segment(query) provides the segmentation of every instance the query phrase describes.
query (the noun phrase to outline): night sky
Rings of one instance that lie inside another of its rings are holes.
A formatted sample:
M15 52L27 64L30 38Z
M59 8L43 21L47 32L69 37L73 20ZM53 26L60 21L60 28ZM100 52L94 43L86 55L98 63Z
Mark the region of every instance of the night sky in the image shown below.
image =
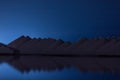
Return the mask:
M61 38L62 39L66 41L71 41L73 42L78 40L82 37L86 37L90 38L95 37L117 36L120 36L120 0L0 0L0 42L6 43L6 44L18 37L22 35L28 35L32 37L39 37L44 38L51 37L57 39Z

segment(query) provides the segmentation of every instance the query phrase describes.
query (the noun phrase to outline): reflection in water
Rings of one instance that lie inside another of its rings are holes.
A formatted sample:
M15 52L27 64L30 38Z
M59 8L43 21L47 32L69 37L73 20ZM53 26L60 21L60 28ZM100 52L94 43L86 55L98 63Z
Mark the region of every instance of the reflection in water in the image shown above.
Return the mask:
M0 76L0 80L4 80L2 79L7 80L13 79L18 80L67 80L65 79L70 80L74 80L75 78L78 79L80 78L80 72L73 68L67 68L69 69L65 68L63 70L59 71L60 70L55 70L50 72L42 70L39 72L40 71L35 71L31 70L28 74L27 72L22 73L12 67L6 63L4 63L0 65L0 73L2 73Z
M81 80L79 79L84 80L116 80L120 79L120 75L118 72L114 72L112 71L118 70L119 65L118 64L114 64L115 66L110 65L112 64L119 59L115 58L115 59L109 59L101 58L103 59L93 58L85 58L73 57L75 58L67 57L53 57L45 56L47 57L33 56L22 56L15 58L17 57L9 56L1 56L0 59L0 64L1 62L0 69L0 80L8 80L12 79L19 80ZM107 64L104 64L105 60ZM111 64L109 63L110 61L111 60ZM113 72L110 72L111 71Z

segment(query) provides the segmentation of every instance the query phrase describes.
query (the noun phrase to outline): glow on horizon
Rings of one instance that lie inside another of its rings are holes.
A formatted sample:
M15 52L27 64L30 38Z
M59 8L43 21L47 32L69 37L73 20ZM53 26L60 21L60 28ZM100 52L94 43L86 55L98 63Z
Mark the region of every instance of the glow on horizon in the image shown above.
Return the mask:
M0 42L7 44L18 37L22 35L27 35L31 37L37 37L46 38L51 37L57 39L62 39L66 41L76 41L82 37L95 37L116 36L120 36L120 9L119 11L120 5L119 6L120 2L119 0L113 0L108 2L107 0L82 0L69 0L71 1L65 0L61 1L61 0L56 1L54 0L28 0L22 0L18 1L12 0L1 0L0 3Z

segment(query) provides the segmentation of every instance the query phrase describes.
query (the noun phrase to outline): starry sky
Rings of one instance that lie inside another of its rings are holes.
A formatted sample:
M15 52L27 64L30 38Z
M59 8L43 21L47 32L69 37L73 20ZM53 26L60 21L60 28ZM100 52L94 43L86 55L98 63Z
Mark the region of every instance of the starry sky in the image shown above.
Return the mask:
M0 42L6 43L6 44L18 37L22 35L27 35L33 37L39 37L44 38L51 37L57 39L62 39L66 41L69 41L74 42L78 40L82 37L92 38L95 37L117 36L120 36L120 1L118 0L0 0Z

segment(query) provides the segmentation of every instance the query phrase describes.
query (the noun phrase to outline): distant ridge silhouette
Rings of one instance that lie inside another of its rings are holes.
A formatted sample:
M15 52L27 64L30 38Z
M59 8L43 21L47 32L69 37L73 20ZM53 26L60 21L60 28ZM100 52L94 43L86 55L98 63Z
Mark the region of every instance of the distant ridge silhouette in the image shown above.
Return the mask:
M110 55L120 56L120 38L96 38L90 39L82 38L78 41L74 43L66 42L60 39L57 40L52 38L42 38L44 39L38 38L31 38L28 36L20 36L20 37L11 42L7 45L5 45L1 43L0 46L0 53L6 53L10 54L8 53L23 54L34 54L51 55L76 55L76 56L80 55L78 56L89 55L87 56L92 55L103 55L107 56L105 55L112 56Z
M9 45L5 45L1 43L0 44L0 60L1 62L4 61L6 62L15 68L22 72L28 72L31 70L45 70L49 71L57 69L61 70L62 69L65 67L69 67L73 66L79 69L84 71L88 70L93 71L114 71L120 71L120 63L119 65L120 57L120 38L96 38L90 39L82 38L78 41L74 43L66 42L60 39L57 40L52 38L43 38L45 39L39 38L31 38L28 36L22 36L7 44ZM4 56L6 57L3 57Z

